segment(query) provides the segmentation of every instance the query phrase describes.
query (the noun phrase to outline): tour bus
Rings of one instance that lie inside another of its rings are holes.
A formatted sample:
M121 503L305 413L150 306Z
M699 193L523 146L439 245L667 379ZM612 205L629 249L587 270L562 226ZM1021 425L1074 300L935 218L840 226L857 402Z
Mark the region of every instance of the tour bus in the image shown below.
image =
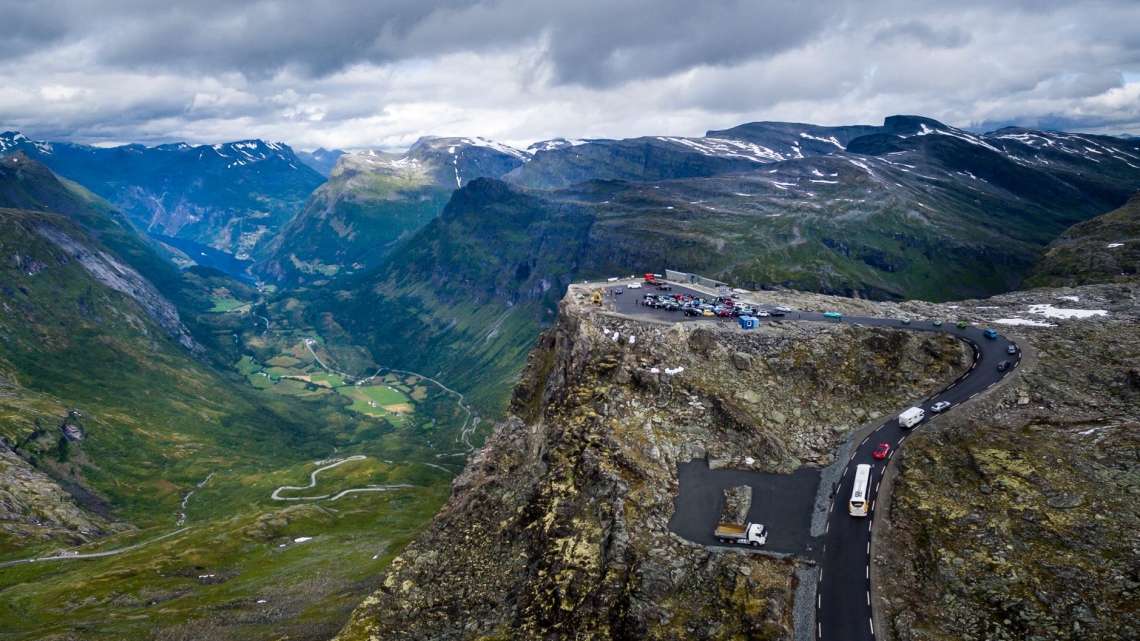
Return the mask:
M857 466L854 486L849 505L849 511L852 516L861 517L867 516L868 512L868 500L869 488L872 466L863 464Z

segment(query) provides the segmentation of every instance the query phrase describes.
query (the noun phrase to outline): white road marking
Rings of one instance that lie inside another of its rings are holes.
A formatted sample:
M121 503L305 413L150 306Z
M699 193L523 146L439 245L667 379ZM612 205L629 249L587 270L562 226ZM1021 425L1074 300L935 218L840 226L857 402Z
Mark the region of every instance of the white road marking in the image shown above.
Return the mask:
M976 392L969 397L971 399L977 396L979 394Z
M880 430L884 427L885 427L885 424L881 425L873 431L876 432L877 432Z
M946 388L948 390L952 388L957 385L957 381Z
M828 522L825 527L825 536L829 531L829 529L830 523Z
M906 440L907 436L908 435L904 435L899 441L899 445L900 447L905 440Z
M866 546L868 557L870 553L870 541L868 541Z
M865 569L865 579L866 577L869 581L869 564Z
M871 510L871 512L874 512L875 505L875 501L873 499ZM868 542L868 549L870 544Z
M873 619L869 619L870 626L872 637L874 636L874 630Z
M868 589L867 594L867 605L869 606L871 605L870 598L870 593Z
M821 595L817 595L817 609L821 608Z
M881 481L876 484L875 492L878 493L880 484L881 484Z
M822 630L821 623L817 623L818 633L818 637L821 638L822 638Z
M971 367L971 370L975 368L977 364L976 360Z

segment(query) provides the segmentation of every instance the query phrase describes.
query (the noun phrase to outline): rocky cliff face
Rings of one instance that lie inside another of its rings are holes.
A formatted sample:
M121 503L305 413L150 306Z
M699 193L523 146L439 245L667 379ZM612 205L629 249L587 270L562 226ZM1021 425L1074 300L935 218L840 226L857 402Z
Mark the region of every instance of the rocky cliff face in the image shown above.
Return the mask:
M1062 289L1041 289L995 297L979 305L964 301L960 309L978 322L1021 321L1003 331L1014 332L1029 355L1013 381L993 394L937 419L907 442L897 458L901 464L884 530L875 547L881 597L891 636L901 641L943 639L1140 639L1140 423L1140 285L1129 283Z
M711 465L787 473L807 462L828 463L837 444L860 423L924 394L957 375L969 362L963 346L953 339L868 328L787 323L752 332L708 326L651 324L601 314L585 306L583 291L572 286L553 329L542 335L514 394L511 413L455 482L453 496L427 531L390 566L380 589L358 609L340 639L504 639L508 638L663 639L791 638L796 559L701 547L671 534L666 527L678 489L677 463L707 457Z
M201 356L205 349L193 339L181 320L175 306L162 296L154 286L138 272L109 253L88 247L59 227L49 222L42 222L36 227L35 231L72 257L96 280L109 288L123 293L134 299L154 321L176 339L180 345L196 355Z

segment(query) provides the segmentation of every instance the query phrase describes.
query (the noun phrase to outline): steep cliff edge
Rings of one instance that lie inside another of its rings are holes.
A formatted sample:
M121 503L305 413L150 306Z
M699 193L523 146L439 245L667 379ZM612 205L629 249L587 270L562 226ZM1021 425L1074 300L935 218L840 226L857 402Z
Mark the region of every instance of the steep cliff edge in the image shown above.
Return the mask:
M786 323L749 332L704 324L662 325L605 315L584 306L582 292L574 286L560 305L557 325L541 336L512 398L512 417L502 423L454 484L452 497L426 532L389 566L380 590L359 607L339 639L672 638L791 639L796 558L707 548L681 539L666 529L678 490L677 463L708 457L711 466L788 473L806 463L829 464L837 445L858 425L942 386L969 365L968 350L953 338L865 327Z

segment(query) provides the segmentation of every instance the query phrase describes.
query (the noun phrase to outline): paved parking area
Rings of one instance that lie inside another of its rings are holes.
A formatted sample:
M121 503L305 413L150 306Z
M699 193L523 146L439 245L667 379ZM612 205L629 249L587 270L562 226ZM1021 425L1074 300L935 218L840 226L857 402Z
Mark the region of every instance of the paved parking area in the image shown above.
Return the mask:
M751 548L738 544L722 544L712 535L725 504L723 489L747 484L753 491L748 521L763 523L770 533L763 551L783 553L815 559L822 546L822 540L810 538L810 527L820 475L819 469L801 468L790 474L776 474L739 470L710 470L707 460L701 459L677 465L680 491L674 502L675 511L668 525L670 531L692 542L712 547Z

